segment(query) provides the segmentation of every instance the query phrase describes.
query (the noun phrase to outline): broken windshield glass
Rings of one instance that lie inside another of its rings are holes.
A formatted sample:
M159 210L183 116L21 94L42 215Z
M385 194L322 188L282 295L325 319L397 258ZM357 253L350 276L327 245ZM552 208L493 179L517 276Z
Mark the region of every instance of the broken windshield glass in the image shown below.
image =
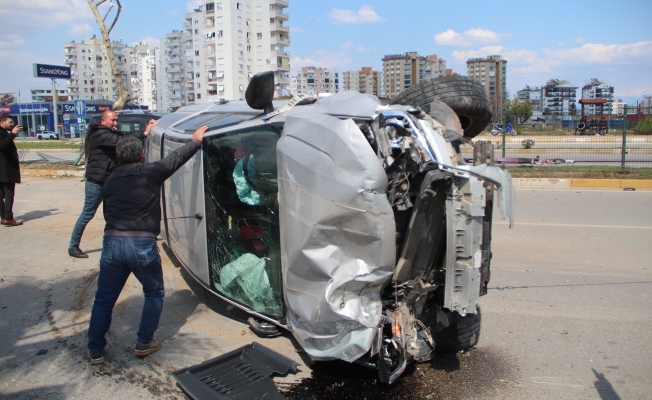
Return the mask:
M277 318L283 315L281 267L280 257L276 165L276 144L280 133L270 125L260 127L240 130L224 136L209 137L204 148L204 163L208 253L212 285L217 291L255 311Z

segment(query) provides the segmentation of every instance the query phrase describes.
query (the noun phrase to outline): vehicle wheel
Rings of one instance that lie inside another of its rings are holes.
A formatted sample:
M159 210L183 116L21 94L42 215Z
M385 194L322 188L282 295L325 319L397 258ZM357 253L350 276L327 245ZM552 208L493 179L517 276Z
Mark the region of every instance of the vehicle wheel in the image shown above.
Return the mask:
M421 109L428 114L431 100L436 99L444 102L456 112L463 128L465 137L472 138L480 134L491 121L492 116L490 102L484 87L478 82L464 76L444 76L434 79L425 81L405 90L392 99L391 104L409 105L422 108Z
M516 136L517 135L517 131L515 129L511 129L513 130L510 132L512 136Z
M38 140L42 140L44 138L42 136L38 136Z
M476 345L479 341L481 322L481 315L480 308L478 305L477 310L477 314L468 314L463 317L456 312L449 313L449 326L441 329L436 329L434 333L435 345L435 350L437 354L443 354L457 352L467 350ZM438 324L438 327L442 325Z
M493 136L498 136L498 135L500 132L496 130L492 130L490 131Z

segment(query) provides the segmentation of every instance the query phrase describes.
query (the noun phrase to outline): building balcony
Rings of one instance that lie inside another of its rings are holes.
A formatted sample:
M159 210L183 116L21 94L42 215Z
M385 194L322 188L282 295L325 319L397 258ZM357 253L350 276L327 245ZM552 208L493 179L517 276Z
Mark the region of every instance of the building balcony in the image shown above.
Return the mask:
M171 99L178 99L183 97L183 94L179 93L168 93L168 98Z
M204 27L209 28L216 26L215 25L215 20L211 18L212 19L207 19L204 24Z
M278 32L289 33L290 29L289 26L286 26L279 23L273 23L275 24L270 24L269 28L271 32L275 32L274 31Z
M288 46L290 45L290 41L289 37L279 38L281 37L275 36L270 38L270 44L273 45Z
M276 6L280 8L286 8L289 6L289 2L285 0L270 0L270 6Z
M208 89L210 90L207 90L207 95L217 95L218 93L218 92L215 88L215 90Z
M192 26L191 22L186 21L185 23L184 21L183 27L184 29L188 29L188 30L192 29Z
M273 9L271 10L270 11L270 18L274 18L280 21L286 21L289 19L289 15L279 10Z
M178 76L174 76L172 77L168 77L168 81L171 82L180 82L182 79L182 77Z

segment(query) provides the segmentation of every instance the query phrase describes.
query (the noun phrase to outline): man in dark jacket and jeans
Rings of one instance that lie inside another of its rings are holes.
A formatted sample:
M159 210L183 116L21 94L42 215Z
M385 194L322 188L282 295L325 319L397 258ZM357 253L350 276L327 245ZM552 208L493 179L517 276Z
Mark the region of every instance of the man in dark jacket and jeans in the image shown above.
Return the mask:
M141 142L133 137L121 140L116 149L119 166L104 183L102 190L104 201L104 217L106 221L97 290L92 310L88 334L88 355L92 364L100 364L104 362L103 352L106 345L105 335L110 327L113 308L130 274L133 273L142 285L145 298L134 355L143 357L160 349L162 343L152 337L159 324L164 294L163 274L156 237L160 232L161 217L160 194L162 183L196 154L200 147L207 127L203 126L193 133L192 140L160 161L146 164Z
M91 127L87 133L86 144L86 174L84 207L73 229L68 250L70 256L78 258L88 258L87 254L82 251L79 246L86 226L94 216L96 211L103 199L101 191L103 183L117 167L116 152L115 148L119 141L126 137L134 137L138 139L142 139L150 134L152 128L155 124L155 120L150 120L144 132L138 131L131 133L120 132L115 129L118 122L118 114L113 111L104 111L100 125Z
M23 129L21 126L14 126L14 122L11 115L0 115L0 210L1 224L8 226L21 226L23 223L14 219L13 212L15 185L21 182L18 153L14 140L19 132Z

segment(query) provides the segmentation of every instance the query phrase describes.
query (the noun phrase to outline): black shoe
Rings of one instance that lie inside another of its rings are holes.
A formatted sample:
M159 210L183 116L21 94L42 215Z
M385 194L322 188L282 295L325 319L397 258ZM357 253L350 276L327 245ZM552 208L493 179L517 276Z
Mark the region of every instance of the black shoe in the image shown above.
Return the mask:
M138 342L134 351L134 355L139 357L143 357L155 352L161 348L161 344L159 340L153 339L148 343L142 343Z
M92 365L97 365L102 364L106 361L105 360L102 353L96 354L92 354L89 352L88 351L87 355Z
M78 247L70 248L68 249L68 253L71 257L80 258L88 258L88 255L85 253L77 246Z

